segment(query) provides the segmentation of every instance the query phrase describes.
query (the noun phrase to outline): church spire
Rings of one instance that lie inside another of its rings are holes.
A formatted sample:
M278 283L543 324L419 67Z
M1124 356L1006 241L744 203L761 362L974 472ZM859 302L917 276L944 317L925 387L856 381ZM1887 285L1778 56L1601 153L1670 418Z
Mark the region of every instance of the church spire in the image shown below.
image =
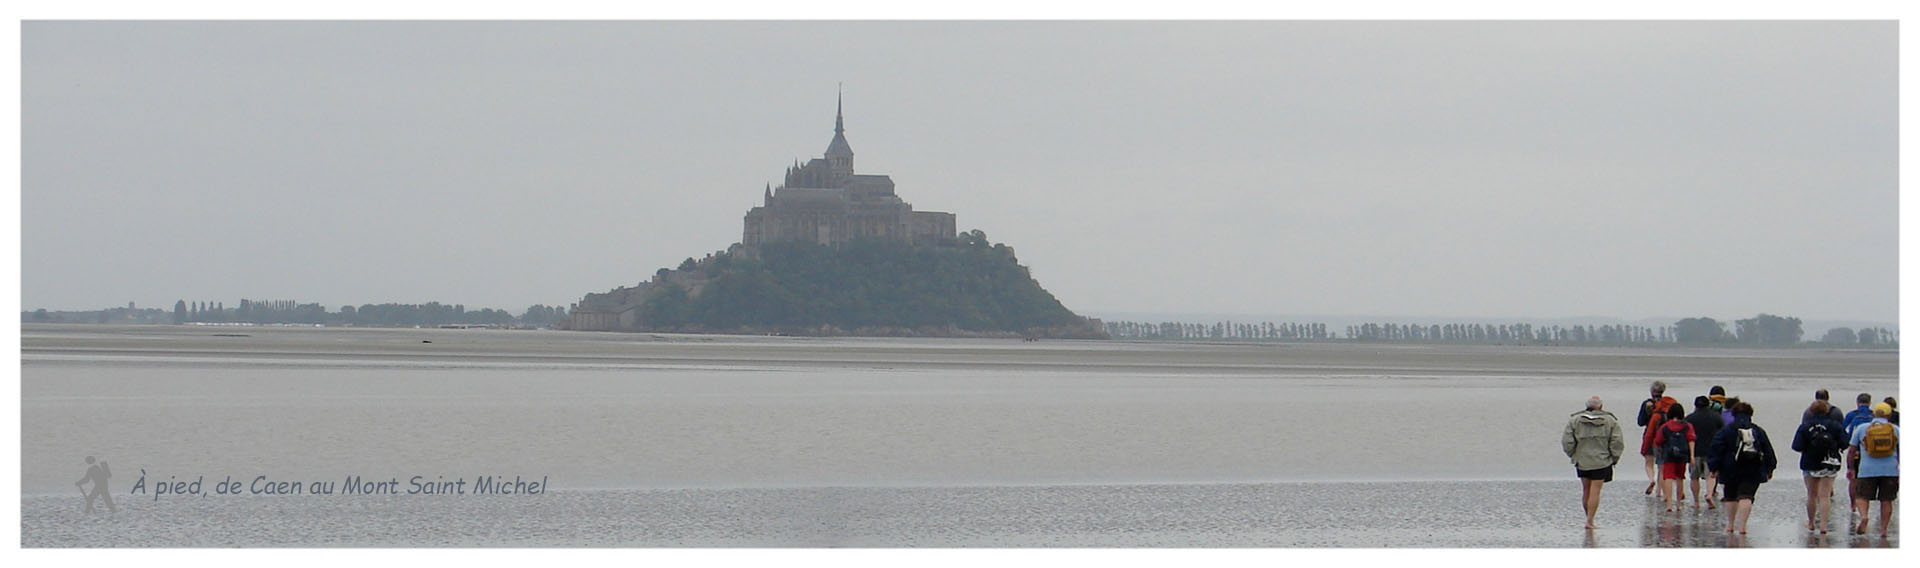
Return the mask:
M836 93L836 108L835 133L825 153L826 158L834 169L842 174L851 174L853 152L844 135L843 93Z

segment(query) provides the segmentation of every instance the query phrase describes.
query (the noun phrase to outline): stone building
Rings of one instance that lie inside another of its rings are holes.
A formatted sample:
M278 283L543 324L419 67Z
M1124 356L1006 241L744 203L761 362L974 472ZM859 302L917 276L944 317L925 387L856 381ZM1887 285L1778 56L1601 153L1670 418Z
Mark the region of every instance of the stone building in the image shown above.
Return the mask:
M823 157L789 167L781 186L766 186L763 204L746 213L742 244L749 255L756 244L797 239L835 246L860 237L908 241L918 244L935 244L956 240L956 217L953 213L916 211L895 194L893 182L888 175L854 174L853 153L845 137L842 107L836 106L835 133ZM707 282L702 269L687 271L660 271L651 280L601 293L588 293L572 307L570 320L559 327L576 330L603 331L645 329L641 307L653 291L668 284L686 290L690 298L698 297ZM704 268L714 256L696 261L696 268Z
M953 213L916 211L896 194L894 182L886 175L854 174L852 151L844 133L843 107L837 104L834 135L822 157L788 167L781 186L765 188L763 205L751 209L745 216L742 244L749 246L771 241L800 240L832 245L860 238L876 238L928 244L954 240L956 235L956 219Z

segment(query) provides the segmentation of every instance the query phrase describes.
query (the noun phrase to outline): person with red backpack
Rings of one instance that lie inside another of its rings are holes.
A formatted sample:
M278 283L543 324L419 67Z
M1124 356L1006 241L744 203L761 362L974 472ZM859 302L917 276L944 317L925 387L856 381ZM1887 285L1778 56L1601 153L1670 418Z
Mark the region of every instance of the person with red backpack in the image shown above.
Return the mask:
M1660 478L1656 468L1662 461L1654 450L1654 438L1660 425L1672 410L1674 399L1663 396L1667 386L1663 381L1655 380L1650 387L1650 397L1641 404L1636 425L1643 427L1640 454L1644 457L1646 474L1649 482L1644 494L1652 495L1657 483Z
M1686 420L1676 417L1662 422L1656 430L1655 441L1661 463L1659 486L1661 498L1668 512L1677 512L1684 506L1685 493L1681 483L1687 474L1697 438L1693 425ZM1669 409L1678 409L1678 405L1672 405Z

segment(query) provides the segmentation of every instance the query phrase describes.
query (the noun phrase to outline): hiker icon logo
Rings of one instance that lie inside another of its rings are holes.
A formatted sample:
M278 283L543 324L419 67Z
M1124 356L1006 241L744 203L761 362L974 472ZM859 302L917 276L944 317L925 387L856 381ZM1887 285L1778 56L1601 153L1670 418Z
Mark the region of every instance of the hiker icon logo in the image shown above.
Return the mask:
M109 513L118 512L108 490L108 482L111 477L111 472L108 463L103 460L96 461L95 456L86 456L85 461L88 466L82 478L75 483L76 487L82 492L84 501L82 512L90 514L94 512L94 502L97 497L103 501L106 509Z

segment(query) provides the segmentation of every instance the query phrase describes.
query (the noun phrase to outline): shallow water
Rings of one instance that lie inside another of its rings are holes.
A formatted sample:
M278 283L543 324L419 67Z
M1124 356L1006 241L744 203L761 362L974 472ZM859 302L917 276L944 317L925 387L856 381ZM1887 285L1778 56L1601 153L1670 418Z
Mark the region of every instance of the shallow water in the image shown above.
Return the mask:
M1809 541L1797 523L1803 491L1790 461L1763 491L1749 537L1728 543L1713 525L1724 518L1648 515L1640 470L1622 466L1591 540L1579 528L1578 490L1558 443L1560 428L1588 395L1599 394L1629 427L1646 384L1657 377L1688 398L1720 383L1759 407L1758 422L1785 442L1814 388L1897 396L1897 356L1892 353L1468 346L1279 345L715 337L509 331L65 326L28 325L22 339L22 543L27 546L1517 546L1875 546L1884 544L1841 536ZM350 476L403 480L517 475L551 480L547 494L517 496L165 495L130 493L143 472L148 479L335 481ZM112 463L111 489L122 512L83 516L75 487L90 454Z

